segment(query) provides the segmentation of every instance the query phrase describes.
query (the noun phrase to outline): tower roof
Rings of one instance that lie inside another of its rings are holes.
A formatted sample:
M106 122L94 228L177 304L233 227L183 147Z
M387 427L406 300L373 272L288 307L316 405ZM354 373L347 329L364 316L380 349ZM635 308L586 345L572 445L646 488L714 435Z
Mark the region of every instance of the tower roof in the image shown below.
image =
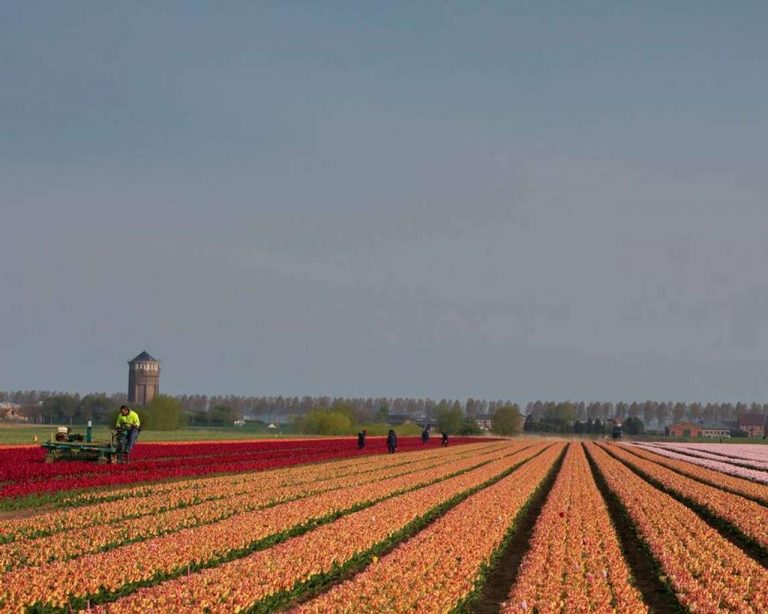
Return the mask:
M141 362L160 362L153 358L147 351L143 351L128 363Z

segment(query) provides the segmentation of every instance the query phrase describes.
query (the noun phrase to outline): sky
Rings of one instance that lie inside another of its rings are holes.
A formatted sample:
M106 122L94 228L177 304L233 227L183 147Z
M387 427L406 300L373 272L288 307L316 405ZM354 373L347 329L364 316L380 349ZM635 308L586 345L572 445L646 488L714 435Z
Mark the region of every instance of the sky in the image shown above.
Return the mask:
M127 391L127 362L144 349L162 362L161 391L171 393L576 400L768 401L768 119L768 3L719 1L305 2L33 2L6 0L0 11L0 390Z

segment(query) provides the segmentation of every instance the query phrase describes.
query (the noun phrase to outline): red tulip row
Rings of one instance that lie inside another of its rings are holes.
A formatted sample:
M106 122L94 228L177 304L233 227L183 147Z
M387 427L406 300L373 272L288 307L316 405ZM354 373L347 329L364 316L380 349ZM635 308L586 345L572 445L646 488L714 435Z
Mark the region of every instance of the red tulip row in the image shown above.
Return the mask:
M447 612L461 606L480 584L485 568L502 544L520 511L552 468L564 445L560 442L509 476L467 499L409 540L353 578L293 611L299 613L356 612Z
M694 612L734 611L759 613L768 611L768 571L717 532L690 509L652 486L595 444L587 444L589 452L610 489L626 509L640 536L646 543L660 567L664 580L670 583L682 605Z
M665 457L635 445L631 445L626 448L636 455L664 466L695 479L727 490L758 501L768 505L768 485L728 475L719 471L709 469L688 462Z
M524 558L508 600L501 608L501 612L548 612L565 610L579 612L607 610L638 613L649 611L638 591L632 584L630 571L622 554L619 542L605 503L592 476L583 448L580 444L570 444L561 470L536 523L529 550Z
M180 508L216 502L227 497L235 497L257 492L262 495L276 497L275 490L306 484L315 484L316 489L321 489L320 482L334 478L341 480L347 476L363 476L400 467L404 472L413 470L412 466L443 462L468 455L484 455L500 448L504 444L496 442L463 446L457 450L458 454L449 455L448 450L440 448L415 455L382 455L374 457L360 457L342 461L296 466L276 470L152 484L112 491L101 495L110 497L105 501L95 498L94 503L85 506L92 495L84 494L73 497L67 502L79 504L76 508L63 508L32 517L6 521L0 528L0 541L7 542L46 536L56 533L136 518L149 514L159 514Z
M609 446L610 453L652 479L665 488L676 493L702 507L739 529L742 533L764 546L768 546L768 510L765 506L735 494L702 483L677 473L651 461L633 455L620 446Z
M200 527L238 515L281 503L300 499L341 488L349 488L381 480L390 480L401 477L424 479L424 475L433 475L448 463L454 471L508 454L510 450L501 450L492 455L455 456L451 458L444 454L440 457L416 455L417 462L353 474L346 474L313 481L299 479L299 483L268 488L254 484L248 492L241 493L237 484L227 484L221 497L207 502L189 505L155 513L150 519L116 523L122 518L113 516L104 521L82 529L66 531L38 539L26 539L0 545L0 570L34 566L57 560L64 560L113 548L131 542L136 542L194 527ZM143 501L139 499L121 501L126 516L138 517ZM79 514L90 515L90 506L76 510Z
M373 439L365 449L359 451L353 439L286 441L283 448L274 448L276 442L231 443L215 442L204 444L152 444L152 448L161 455L158 459L139 460L125 465L100 465L95 463L75 462L43 463L43 449L19 448L19 457L14 457L13 450L0 450L0 499L34 494L171 479L211 474L261 470L386 452L383 439ZM418 437L404 437L399 440L399 451L413 451L440 445L434 439L425 446ZM455 437L450 445L472 442L478 439ZM195 454L186 454L186 445L194 447ZM136 446L136 456L140 457L144 445Z
M263 509L243 513L203 527L187 529L168 535L130 544L110 551L8 572L0 576L0 609L16 610L36 603L64 607L69 599L106 592L111 593L141 583L153 582L170 574L177 574L200 565L210 565L246 554L261 543L292 531L305 530L318 522L336 515L349 513L360 507L447 477L454 472L468 469L479 461L470 458L432 468L421 472L328 492ZM506 457L484 465L478 471L500 471L512 462ZM535 453L529 448L516 455L523 457ZM519 444L510 446L509 452L521 449ZM418 499L421 493L416 493L413 498Z
M145 589L100 609L105 612L171 611L176 612L238 612L262 604L261 611L272 608L264 601L308 585L368 552L368 559L378 560L371 554L379 544L385 543L412 524L458 495L482 484L542 449L547 444L541 444L535 449L528 449L521 453L430 486L389 499L271 548L233 562ZM425 533L433 533L435 525L445 527L438 540L414 552L408 542L400 547L412 551L413 561L406 578L398 578L398 593L407 592L429 580L415 566L453 546L450 558L455 561L457 553L468 557L478 537L476 520L498 525L502 536L517 510L552 465L560 450L551 447L496 484L473 495L415 537L419 539ZM341 598L350 612L377 611L407 611L383 603L380 596L371 594L365 587L356 601L347 601L347 595ZM477 568L466 564L456 571L455 581L460 581L466 568ZM390 555L372 563L371 568L383 568ZM486 509L486 517L473 517L471 512ZM502 511L491 509L489 504L502 505ZM461 528L470 535L450 533ZM329 611L329 605L321 605L320 611ZM450 527L444 522L450 516Z

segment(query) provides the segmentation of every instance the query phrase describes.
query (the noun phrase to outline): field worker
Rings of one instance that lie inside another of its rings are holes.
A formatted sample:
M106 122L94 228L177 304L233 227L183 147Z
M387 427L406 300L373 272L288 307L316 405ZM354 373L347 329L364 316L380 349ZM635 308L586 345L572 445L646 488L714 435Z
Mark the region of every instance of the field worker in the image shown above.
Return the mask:
M387 436L387 445L388 453L394 453L397 449L397 436L394 430L390 429Z
M138 414L125 405L122 405L116 421L116 430L127 430L126 447L124 453L126 460L129 455L138 437L140 426L140 420Z

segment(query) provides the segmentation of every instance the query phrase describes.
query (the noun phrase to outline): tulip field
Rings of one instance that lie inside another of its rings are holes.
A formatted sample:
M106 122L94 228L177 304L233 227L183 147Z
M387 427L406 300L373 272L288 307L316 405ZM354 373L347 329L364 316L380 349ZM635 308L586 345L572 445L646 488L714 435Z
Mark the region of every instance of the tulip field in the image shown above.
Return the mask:
M768 612L768 475L768 446L626 443L541 439L456 438L447 447L402 437L396 453L387 454L383 439L371 438L363 451L350 438L181 444L139 444L131 464L110 466L76 462L45 465L39 450L31 447L0 447L0 612L348 612Z

